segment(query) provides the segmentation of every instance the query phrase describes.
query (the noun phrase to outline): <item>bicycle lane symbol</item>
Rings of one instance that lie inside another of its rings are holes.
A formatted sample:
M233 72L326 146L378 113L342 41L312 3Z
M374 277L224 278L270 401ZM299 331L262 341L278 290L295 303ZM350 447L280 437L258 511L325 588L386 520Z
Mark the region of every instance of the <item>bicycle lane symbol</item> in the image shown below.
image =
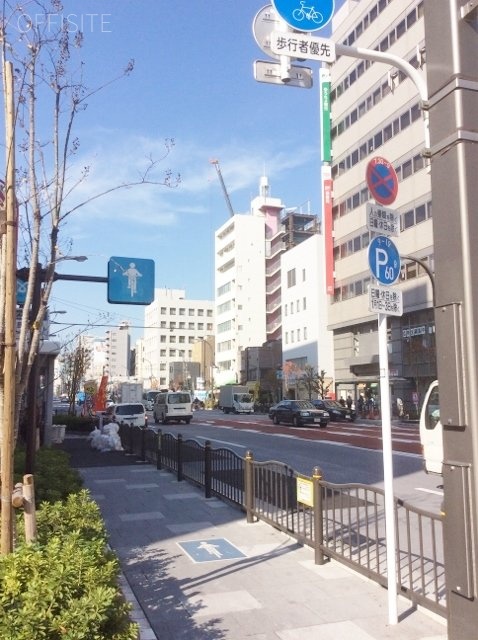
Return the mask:
M324 28L331 19L333 15L335 7L335 0L305 0L271 0L277 12L289 25L300 31L313 31Z

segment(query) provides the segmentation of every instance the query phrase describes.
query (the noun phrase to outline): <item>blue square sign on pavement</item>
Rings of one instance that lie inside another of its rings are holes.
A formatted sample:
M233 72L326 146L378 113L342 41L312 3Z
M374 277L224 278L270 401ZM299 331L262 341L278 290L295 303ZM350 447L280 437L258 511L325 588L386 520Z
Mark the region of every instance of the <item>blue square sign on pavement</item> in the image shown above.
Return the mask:
M111 257L108 263L108 302L116 304L128 304L149 305L154 299L154 261L150 259L133 258L123 257Z
M223 560L242 558L246 557L241 551L224 538L215 538L203 540L183 541L178 543L185 553L196 563Z

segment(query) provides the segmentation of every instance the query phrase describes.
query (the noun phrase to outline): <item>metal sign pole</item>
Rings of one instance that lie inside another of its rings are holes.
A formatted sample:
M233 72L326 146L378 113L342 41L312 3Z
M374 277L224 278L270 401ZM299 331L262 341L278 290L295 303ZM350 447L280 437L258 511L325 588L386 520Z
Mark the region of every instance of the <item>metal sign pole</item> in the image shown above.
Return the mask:
M379 313L378 318L379 350L380 384L380 396L382 427L382 441L384 478L386 538L387 560L388 613L389 624L397 624L398 620L397 605L397 580L396 547L395 517L393 483L393 470L390 399L388 353L387 336L387 315Z

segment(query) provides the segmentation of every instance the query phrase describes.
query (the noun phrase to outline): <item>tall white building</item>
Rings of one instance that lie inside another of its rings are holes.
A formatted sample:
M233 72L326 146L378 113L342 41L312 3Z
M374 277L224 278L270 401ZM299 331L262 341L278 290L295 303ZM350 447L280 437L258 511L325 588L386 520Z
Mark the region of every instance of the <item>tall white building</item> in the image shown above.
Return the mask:
M88 349L89 355L88 367L85 373L85 379L92 379L100 381L102 376L106 369L106 359L107 353L106 340L103 338L99 338L96 336L85 335L80 337L80 345Z
M168 388L173 382L170 371L177 370L178 364L184 368L184 378L188 377L188 363L192 363L193 345L199 341L214 333L214 301L186 299L185 290L175 289L155 289L155 297L153 302L145 308L145 324L142 353L136 356L144 361L136 366L151 379L156 380L159 388Z
M257 376L260 366L241 366L241 351L256 348L282 338L283 362L290 360L299 369L306 365L323 368L333 377L332 334L327 331L327 302L325 291L323 260L323 240L316 215L299 213L296 208L286 209L280 199L271 196L267 177L261 177L259 195L252 200L250 214L235 214L216 231L215 256L216 314L216 380L218 384L245 381L251 383L257 380L250 375L253 370ZM297 286L293 289L286 275L296 268L300 275L297 279ZM283 322L287 322L287 345L284 340ZM297 306L297 295L301 300ZM250 365L251 358L246 358Z
M400 213L401 233L395 241L401 256L410 256L423 262L433 272L432 206L429 169L422 153L424 146L424 126L417 87L405 74L391 65L341 55L330 68L332 83L331 97L333 162L331 168L333 183L333 271L334 283L329 312L329 323L334 335L335 368L338 391L351 392L356 396L367 388L377 393L379 380L377 316L368 311L368 286L372 280L366 252L372 236L366 225L366 203L372 200L366 181L366 168L372 158L382 157L392 164L398 176L398 195L392 207ZM410 409L436 374L433 303L431 282L425 270L416 261L403 260L399 286L403 292L404 314L401 318L389 317L389 364L393 395L404 396ZM333 41L347 45L392 53L411 64L426 78L426 54L422 0L393 1L389 0L347 0L333 20Z
M281 260L282 304L282 340L283 362L293 363L293 367L283 367L283 377L286 394L298 396L297 389L298 381L307 364L319 372L323 370L327 379L332 383L334 375L333 334L327 329L328 319L328 304L325 286L324 235L317 233L310 237L283 254Z
M124 322L119 327L110 330L106 332L106 353L105 374L107 374L110 380L114 378L128 378L131 374L130 368L131 362L131 341L128 323Z
M227 220L215 233L215 286L216 308L216 384L220 385L239 381L240 353L242 349L263 344L266 339L266 293L265 270L265 217L261 212L250 214L236 214Z

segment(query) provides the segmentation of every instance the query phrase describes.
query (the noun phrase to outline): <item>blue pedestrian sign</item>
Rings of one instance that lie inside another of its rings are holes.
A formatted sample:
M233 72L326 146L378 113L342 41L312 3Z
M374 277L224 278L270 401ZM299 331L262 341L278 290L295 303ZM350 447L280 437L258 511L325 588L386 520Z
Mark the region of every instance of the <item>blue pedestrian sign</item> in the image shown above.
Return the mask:
M28 287L28 282L17 278L16 283L16 304L20 305L24 305L26 300L26 296Z
M123 257L111 257L108 263L108 302L115 304L126 304L149 305L154 299L154 261L150 259L133 258Z
M333 16L335 0L272 0L273 5L280 16L288 25L297 30L305 32L315 31L321 29L327 25Z
M368 248L368 259L370 268L373 275L380 284L387 285L391 285L396 282L399 277L401 265L399 252L395 244L387 236L376 236L371 242Z
M227 540L223 538L213 538L178 542L179 545L195 563L223 560L228 560L246 557L240 550Z

